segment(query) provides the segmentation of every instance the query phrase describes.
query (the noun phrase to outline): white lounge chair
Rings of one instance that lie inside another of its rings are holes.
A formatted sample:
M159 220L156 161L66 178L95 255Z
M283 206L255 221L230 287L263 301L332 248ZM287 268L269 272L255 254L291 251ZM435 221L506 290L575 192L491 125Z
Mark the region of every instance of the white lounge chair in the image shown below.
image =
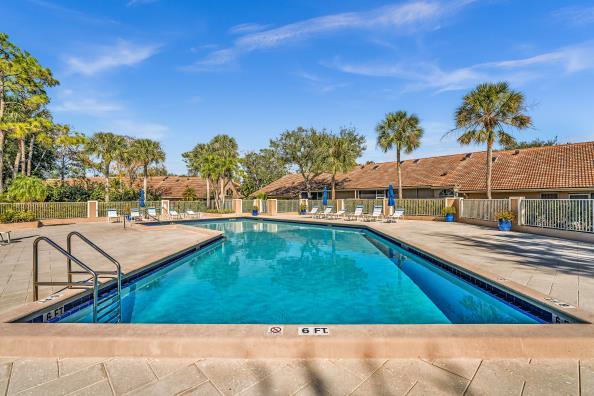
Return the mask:
M314 206L310 211L310 212L306 213L310 216L308 217L315 217L315 216L317 213L319 209L319 207L318 206Z
M138 221L142 220L142 217L138 208L131 208L129 217L131 221Z
M0 231L0 243L3 244L10 244L11 242L11 231Z
M372 215L367 216L366 220L369 221L375 221L379 219L383 216L383 207L380 205L375 205L371 214Z
M111 224L112 220L119 223L120 217L118 214L116 209L107 209L107 222Z
M169 212L169 217L172 219L181 219L181 217L179 213L175 210L170 209Z
M150 219L154 220L158 220L159 218L158 214L157 213L156 208L152 207L151 208L147 208L147 215Z
M201 218L202 213L200 212L197 213L190 209L186 209L188 210L185 210L185 215L194 218Z
M341 219L341 218L345 217L346 210L340 210L330 215L329 218L337 219Z
M389 216L386 217L386 223L398 222L399 221L403 218L405 210L401 208L396 208L398 209L395 209L393 214Z
M330 205L326 207L323 212L318 214L317 217L317 218L324 219L322 218L327 218L332 215L333 207L334 206ZM316 217L315 215L314 217Z
M346 220L356 220L361 219L364 217L363 210L363 205L358 205L355 207L355 211L352 213L347 214Z

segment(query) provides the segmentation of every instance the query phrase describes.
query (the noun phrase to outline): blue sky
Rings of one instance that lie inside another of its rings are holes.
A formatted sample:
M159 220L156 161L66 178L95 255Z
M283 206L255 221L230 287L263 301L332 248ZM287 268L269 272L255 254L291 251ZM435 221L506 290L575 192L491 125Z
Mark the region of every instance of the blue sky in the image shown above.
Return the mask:
M267 147L269 139L285 130L301 126L336 130L343 126L354 126L368 138L368 148L362 160L393 160L394 153L385 154L375 148L375 125L389 111L404 110L418 114L426 133L421 148L408 157L417 157L467 151L477 148L461 148L452 136L442 140L442 135L453 127L453 112L464 94L479 82L504 80L525 93L535 127L517 135L522 139L558 137L561 142L594 141L594 5L591 1L513 0L483 0L353 1L349 0L243 1L104 0L97 1L4 0L0 3L1 31L8 33L14 43L29 51L53 71L62 84L50 91L56 119L88 134L101 130L161 140L168 154L167 167L175 173L186 173L181 153L221 132L235 136L242 152Z

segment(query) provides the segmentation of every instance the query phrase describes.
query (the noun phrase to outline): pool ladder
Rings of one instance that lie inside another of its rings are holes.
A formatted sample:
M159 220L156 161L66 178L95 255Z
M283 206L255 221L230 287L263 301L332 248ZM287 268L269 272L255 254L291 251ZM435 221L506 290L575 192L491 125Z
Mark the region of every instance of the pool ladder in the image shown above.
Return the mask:
M92 289L93 303L93 323L120 323L122 316L121 291L122 278L121 267L118 261L79 232L73 231L68 234L66 250L49 238L44 236L37 237L33 243L33 298L36 302L39 298L39 286L64 286L71 289ZM67 274L68 280L64 282L56 281L39 281L39 246L40 242L45 242L57 251L67 258ZM115 271L105 271L95 270L72 254L72 237L78 238L104 257L115 266ZM110 282L103 284L99 283L99 279L109 279L116 282L115 292L101 293ZM90 275L86 280L78 281L73 281L73 275ZM73 262L79 266L81 270L73 270L72 266Z

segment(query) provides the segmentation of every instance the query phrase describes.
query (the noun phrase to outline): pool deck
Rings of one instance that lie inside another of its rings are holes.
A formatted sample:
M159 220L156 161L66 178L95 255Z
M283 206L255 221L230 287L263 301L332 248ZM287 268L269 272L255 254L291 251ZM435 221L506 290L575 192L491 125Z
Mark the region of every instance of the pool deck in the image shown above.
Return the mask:
M331 326L331 337L297 337L297 326L285 326L283 336L266 335L264 326L150 325L0 324L0 357L0 371L0 394L106 394L208 395L255 394L275 395L464 394L527 395L594 394L594 325L507 325ZM584 243L519 233L501 233L493 229L472 225L408 220L396 224L361 223L403 242L481 274L491 274L496 281L527 294L547 295L576 306L576 311L594 315L594 246ZM85 223L17 231L14 244L0 247L0 322L12 312L25 311L31 307L31 253L34 236L45 235L64 245L66 234L73 230L80 231L117 258L128 272L216 237L216 232L179 225L123 229L121 224ZM40 252L44 276L65 277L63 258L45 248ZM93 253L77 246L82 259L96 257ZM285 219L312 221L298 216L276 216Z

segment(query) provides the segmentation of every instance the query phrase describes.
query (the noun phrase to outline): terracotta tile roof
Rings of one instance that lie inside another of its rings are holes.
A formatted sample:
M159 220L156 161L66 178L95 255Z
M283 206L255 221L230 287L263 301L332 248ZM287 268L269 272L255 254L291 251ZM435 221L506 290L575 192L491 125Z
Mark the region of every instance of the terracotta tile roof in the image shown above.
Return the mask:
M594 141L581 143L494 152L492 184L493 190L507 191L512 190L525 190L594 188ZM411 188L420 187L450 188L456 187L461 191L482 191L486 189L486 151L407 160L402 161L403 186ZM397 185L396 162L385 162L360 165L348 173L337 175L337 189L341 190L386 188L390 183ZM290 174L258 190L272 196L290 196L304 190L303 179L299 174ZM329 186L330 176L325 174L316 179L314 191L325 185Z
M194 188L199 199L206 199L206 181L200 177L194 176L153 176L148 179L149 190L150 189L158 191L162 194L162 199L181 199L184 191L188 187ZM103 183L105 178L99 177L88 177L83 179L66 179L67 183L73 184L77 182L90 182ZM138 188L142 187L143 182L143 178L141 177L135 180L134 186ZM55 183L59 181L56 179L48 179L47 183Z

